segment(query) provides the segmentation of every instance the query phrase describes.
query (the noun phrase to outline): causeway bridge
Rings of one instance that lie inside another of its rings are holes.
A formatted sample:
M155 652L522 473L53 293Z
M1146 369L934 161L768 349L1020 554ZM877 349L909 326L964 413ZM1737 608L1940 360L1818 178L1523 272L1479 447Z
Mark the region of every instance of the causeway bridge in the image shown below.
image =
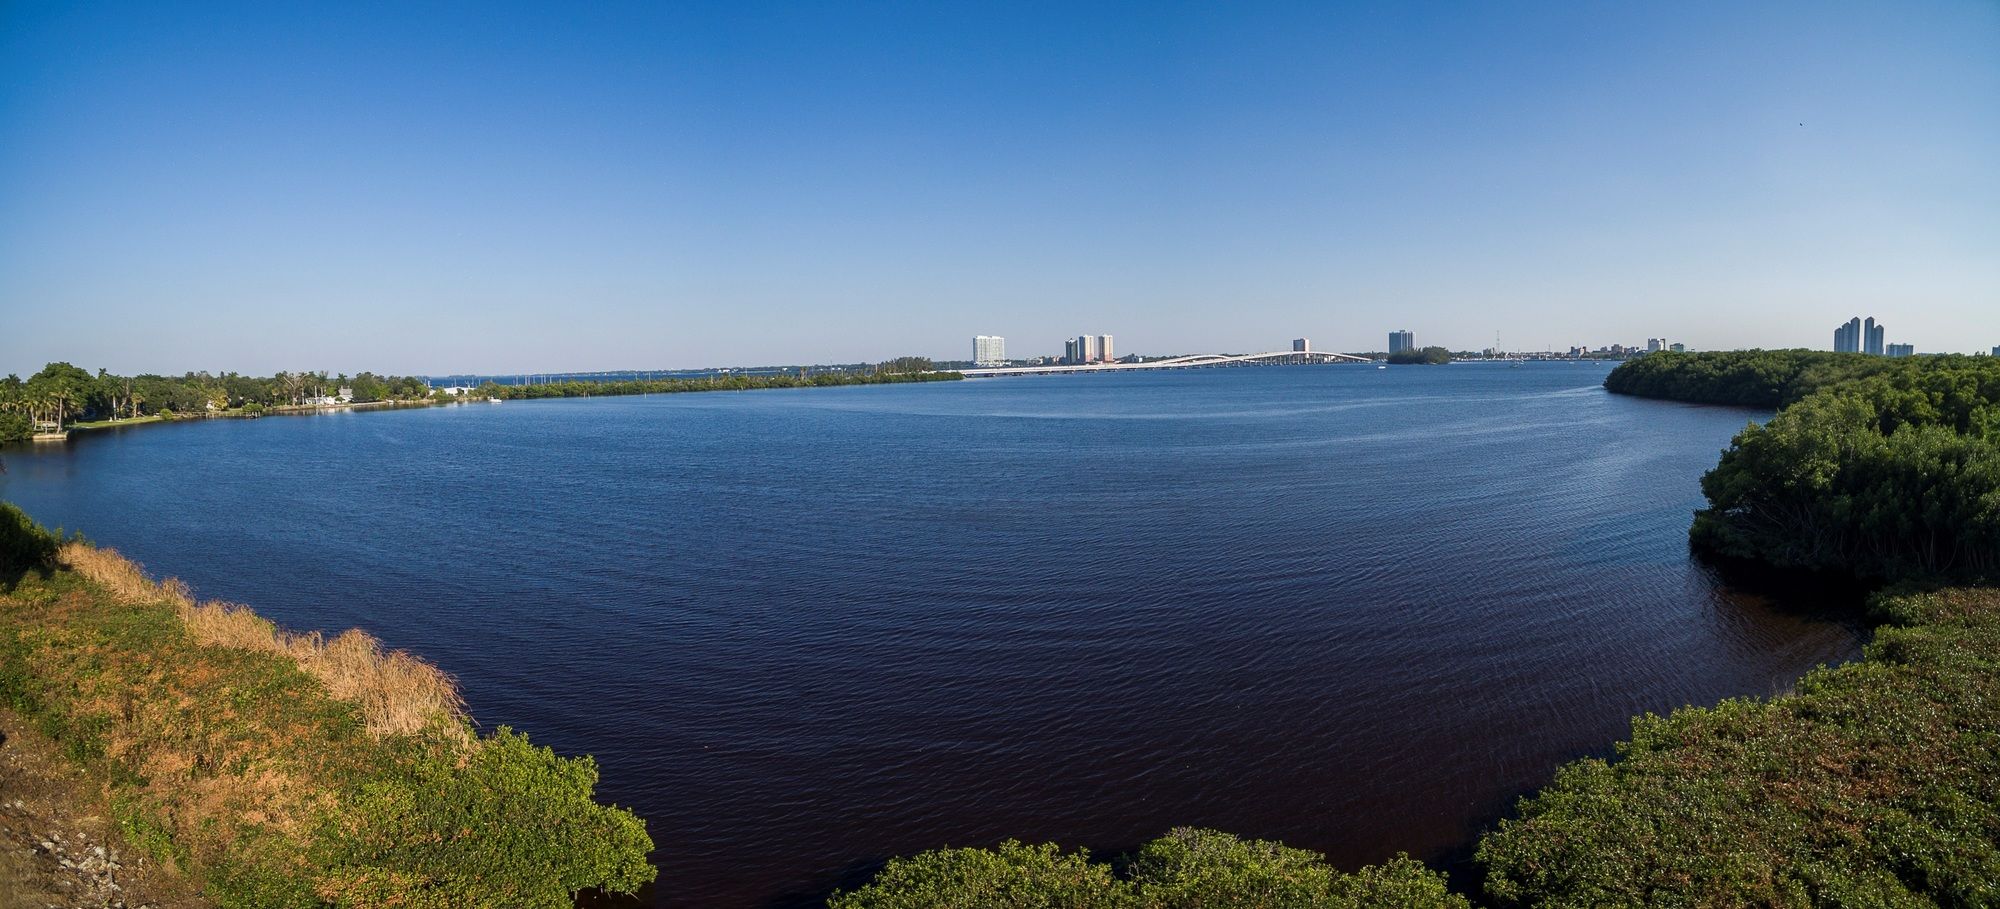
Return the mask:
M1102 363L1067 365L982 367L957 370L967 378L1074 373L1275 365L1305 365L1350 362L1366 363L1372 361L1365 357L1317 351L1288 351L1248 354L1196 354L1135 363Z

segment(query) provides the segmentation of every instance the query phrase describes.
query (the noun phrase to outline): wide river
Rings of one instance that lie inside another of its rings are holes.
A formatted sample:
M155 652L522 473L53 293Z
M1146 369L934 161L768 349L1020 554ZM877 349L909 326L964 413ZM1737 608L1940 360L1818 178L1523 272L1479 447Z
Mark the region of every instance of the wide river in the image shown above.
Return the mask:
M193 585L200 596L244 602L295 629L362 627L455 673L476 716L602 763L601 796L641 813L658 845L659 907L811 906L892 856L934 847L1051 840L1114 854L1179 825L1203 825L1322 851L1346 868L1404 851L1447 862L1566 759L1605 752L1635 714L1786 690L1806 669L1856 654L1857 630L1726 588L1685 547L1700 478L1735 431L1764 413L1613 397L1600 389L1601 365L1283 367L493 404L143 427L6 453L0 496Z

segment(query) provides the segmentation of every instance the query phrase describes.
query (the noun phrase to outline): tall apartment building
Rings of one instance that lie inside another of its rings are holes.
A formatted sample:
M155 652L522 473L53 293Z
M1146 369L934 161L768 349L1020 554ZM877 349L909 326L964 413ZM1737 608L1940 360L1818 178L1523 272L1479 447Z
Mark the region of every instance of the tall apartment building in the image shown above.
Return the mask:
M1292 352L1310 352L1310 343L1308 338L1299 338L1292 341Z
M1862 336L1863 324L1859 317L1854 317L1836 329L1834 336L1834 351L1844 353L1861 353L1863 340Z
M976 366L994 366L1005 365L1004 338L999 336L982 336L975 336L973 361Z
M1914 355L1914 346L1911 344L1888 344L1884 351L1888 357L1908 357Z
M1076 340L1077 349L1076 354L1078 363L1094 363L1100 360L1101 356L1098 336L1090 335L1081 335Z
M1865 320L1855 317L1835 330L1834 347L1835 352L1860 352L1877 355L1886 354L1885 339L1886 325L1878 323L1872 315Z
M1393 354L1415 349L1414 334L1406 330L1389 332L1389 353Z
M1100 360L1104 362L1111 362L1115 360L1115 355L1113 349L1113 336L1108 334L1098 336L1098 355Z

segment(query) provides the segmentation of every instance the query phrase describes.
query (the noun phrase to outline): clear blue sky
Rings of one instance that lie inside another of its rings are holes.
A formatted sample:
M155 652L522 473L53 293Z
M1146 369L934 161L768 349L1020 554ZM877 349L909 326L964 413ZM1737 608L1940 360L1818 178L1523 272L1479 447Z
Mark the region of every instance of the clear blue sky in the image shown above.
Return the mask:
M1004 334L1010 354L1058 353L1064 334L1115 333L1123 352L1272 349L1303 333L1326 349L1380 349L1394 327L1451 347L1533 348L1673 338L1699 347L1828 346L1838 321L1871 313L1920 349L1982 350L2000 343L2000 2L1216 4L671 4L53 3L0 0L0 373L59 359L116 370L540 371L969 356L972 334Z

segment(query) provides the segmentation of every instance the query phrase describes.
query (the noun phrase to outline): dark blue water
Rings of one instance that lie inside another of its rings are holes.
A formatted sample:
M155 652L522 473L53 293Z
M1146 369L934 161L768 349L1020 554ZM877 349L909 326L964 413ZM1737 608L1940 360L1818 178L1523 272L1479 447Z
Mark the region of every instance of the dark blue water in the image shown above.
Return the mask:
M661 906L748 907L812 902L889 855L1017 837L1121 850L1180 824L1207 825L1320 850L1348 867L1400 852L1451 855L1566 759L1603 750L1637 713L1784 689L1808 667L1854 654L1856 633L1724 589L1684 546L1700 475L1753 412L1617 398L1600 390L1601 366L1287 367L536 402L139 427L6 454L0 496L191 583L202 596L242 601L297 629L361 626L456 673L477 716L603 763L602 795L643 814L659 847Z

